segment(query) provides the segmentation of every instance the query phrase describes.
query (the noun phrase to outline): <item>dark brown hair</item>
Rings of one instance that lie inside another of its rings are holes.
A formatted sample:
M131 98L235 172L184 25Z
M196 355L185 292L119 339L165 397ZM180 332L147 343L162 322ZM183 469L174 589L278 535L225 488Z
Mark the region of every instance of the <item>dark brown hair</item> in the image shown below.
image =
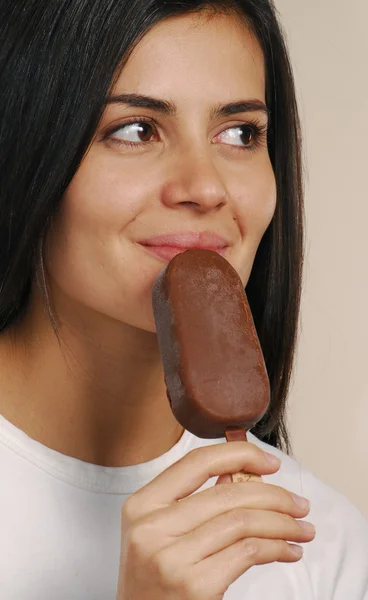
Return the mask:
M0 138L0 330L4 330L19 319L27 308L31 285L39 259L39 248L51 221L92 140L104 108L105 99L131 50L149 29L165 18L206 9L234 11L251 27L262 47L266 66L266 98L271 117L268 135L269 152L277 182L277 206L275 215L260 244L250 279L246 289L265 357L271 385L271 409L253 431L259 438L288 451L290 447L285 420L285 407L292 367L298 326L303 252L303 203L300 130L293 78L285 41L271 0L235 0L206 2L194 0L0 0L0 103L1 109Z

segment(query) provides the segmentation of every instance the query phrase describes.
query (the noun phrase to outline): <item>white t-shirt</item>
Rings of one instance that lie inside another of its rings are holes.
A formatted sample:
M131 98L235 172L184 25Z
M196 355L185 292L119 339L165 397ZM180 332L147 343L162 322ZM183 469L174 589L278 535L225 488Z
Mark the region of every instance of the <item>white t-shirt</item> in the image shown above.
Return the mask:
M37 442L0 416L0 600L116 600L120 548L121 508L125 499L195 447L218 443L226 440L202 440L185 431L178 443L162 456L144 464L118 468L92 465L54 451ZM276 474L264 477L265 483L272 483L309 498L312 506L308 519L315 524L317 531L316 539L305 546L305 554L300 562L292 564L275 563L253 567L232 584L224 596L225 600L361 600L368 600L368 523L348 500L321 482L287 455L261 442L249 433L249 441L282 458L281 468ZM212 478L203 488L214 485L216 478Z

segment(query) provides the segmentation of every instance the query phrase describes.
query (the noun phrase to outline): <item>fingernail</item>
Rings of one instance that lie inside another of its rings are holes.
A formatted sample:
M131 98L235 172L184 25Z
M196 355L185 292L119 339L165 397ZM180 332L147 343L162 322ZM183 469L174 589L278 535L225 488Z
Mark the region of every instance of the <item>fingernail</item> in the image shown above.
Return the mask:
M278 465L280 465L280 461L281 462L279 458L272 454L267 452L264 452L265 457L268 462L275 466Z
M304 521L299 521L299 523L301 527L306 533L311 534L315 534L316 530L315 531L315 527L312 523Z
M293 554L297 557L300 558L303 556L304 552L304 548L298 545L290 545L290 549Z
M305 509L309 509L310 507L310 502L306 498L299 496L295 494L292 494L294 501L300 508Z

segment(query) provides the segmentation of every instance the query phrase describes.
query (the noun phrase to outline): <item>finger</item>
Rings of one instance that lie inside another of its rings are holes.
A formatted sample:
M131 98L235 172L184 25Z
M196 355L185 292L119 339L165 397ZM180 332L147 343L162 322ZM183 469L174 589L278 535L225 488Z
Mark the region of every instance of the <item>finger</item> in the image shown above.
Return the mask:
M244 470L261 475L274 473L280 468L280 460L270 455L275 460L270 463L269 455L253 444L248 442L232 442L218 444L200 448L193 450L160 474L151 482L134 494L134 502L139 502L143 505L158 507L168 505L193 493L197 490L210 478Z
M215 484L216 485L220 485L226 483L232 483L232 479L231 475L227 474L228 475L221 475L217 480Z
M230 585L249 569L253 566L267 564L274 562L281 562L290 563L297 562L302 557L303 551L301 547L290 544L283 540L275 540L251 538L240 541L209 557L198 563L193 570L193 577L199 584L203 581L206 588L207 597L210 597L212 591L218 595L220 590L224 594ZM210 579L207 573L211 573Z
M245 538L280 539L293 542L304 543L312 541L315 536L315 529L313 525L304 521L298 521L287 515L269 511L258 510L237 509L221 515L203 524L182 537L175 547L178 552L189 564L193 564L221 551Z
M267 510L289 515L295 518L304 518L309 512L309 504L307 500L304 509L300 503L303 499L280 487L269 484L259 483L239 483L235 485L231 483L212 487L182 500L170 506L151 513L148 517L158 536L160 531L165 531L167 535L174 537L182 536L203 524L223 514L233 510L240 509Z

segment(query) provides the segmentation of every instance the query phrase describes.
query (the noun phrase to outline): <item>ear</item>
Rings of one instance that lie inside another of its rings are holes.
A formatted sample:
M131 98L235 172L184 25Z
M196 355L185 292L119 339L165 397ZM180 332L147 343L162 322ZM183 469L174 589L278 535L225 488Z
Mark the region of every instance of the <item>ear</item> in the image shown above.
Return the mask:
M232 479L230 474L225 474L227 475L221 475L217 480L216 485L227 483L232 483Z

